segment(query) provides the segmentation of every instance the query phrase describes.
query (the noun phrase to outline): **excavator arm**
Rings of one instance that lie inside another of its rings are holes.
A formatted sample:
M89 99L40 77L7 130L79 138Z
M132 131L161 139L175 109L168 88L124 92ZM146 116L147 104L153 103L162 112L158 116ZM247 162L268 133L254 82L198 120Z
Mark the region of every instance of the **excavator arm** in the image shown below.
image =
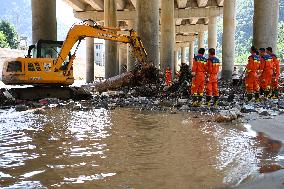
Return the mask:
M90 25L85 22L81 24L77 24L72 27L69 31L60 51L59 55L54 63L54 72L58 71L61 67L68 54L75 44L79 41L87 37L91 37L101 39L107 40L129 44L132 48L133 53L140 63L146 63L147 54L140 39L137 34L134 30L125 30L129 31L129 35L116 34L121 30L117 28L109 28L98 25L94 22L94 26ZM69 73L76 55L76 49L69 62L66 70L65 75L68 75Z

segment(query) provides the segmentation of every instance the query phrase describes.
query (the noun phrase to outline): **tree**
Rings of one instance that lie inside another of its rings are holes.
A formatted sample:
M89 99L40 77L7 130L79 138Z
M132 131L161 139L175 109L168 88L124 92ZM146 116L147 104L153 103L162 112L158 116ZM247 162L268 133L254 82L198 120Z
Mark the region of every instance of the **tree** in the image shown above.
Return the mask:
M14 26L12 25L8 22L4 20L1 20L0 23L0 30L5 36L8 43L9 47L14 49L18 48L19 42L19 37L17 32Z
M278 25L278 35L277 46L279 59L282 61L284 60L284 54L283 56L284 48L284 32L283 34L284 26L284 21L281 21Z
M0 33L0 48L8 48L9 47L9 43L8 45L7 40L5 35L1 30Z

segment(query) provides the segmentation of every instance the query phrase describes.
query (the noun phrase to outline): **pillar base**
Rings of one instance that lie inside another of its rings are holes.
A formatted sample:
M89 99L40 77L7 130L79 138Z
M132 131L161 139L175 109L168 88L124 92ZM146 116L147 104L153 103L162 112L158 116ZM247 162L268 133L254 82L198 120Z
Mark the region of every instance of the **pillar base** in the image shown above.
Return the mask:
M232 78L232 72L233 74L232 70L222 70L222 79L227 80L231 80Z

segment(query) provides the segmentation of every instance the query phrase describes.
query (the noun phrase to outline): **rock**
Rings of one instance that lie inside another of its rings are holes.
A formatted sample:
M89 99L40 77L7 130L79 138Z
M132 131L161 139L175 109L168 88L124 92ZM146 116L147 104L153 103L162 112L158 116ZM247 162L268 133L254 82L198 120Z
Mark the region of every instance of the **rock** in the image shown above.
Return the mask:
M55 108L59 105L57 104L49 104L48 107L51 108Z
M15 108L16 111L24 111L28 110L28 106L24 105L17 105Z
M253 106L249 105L244 105L241 110L242 113L246 113L257 112Z
M233 109L229 111L225 110L220 111L220 114L216 117L215 121L220 123L225 122L232 122L232 121L237 119L239 118L241 114L238 109Z
M178 99L178 103L183 105L186 104L187 104L188 100L189 99Z
M32 113L37 114L44 114L45 112L46 111L42 108L36 108L38 109L34 109L36 110Z
M153 103L155 105L159 105L160 103L160 101L158 100L154 100Z
M116 107L117 106L116 103L112 103L108 104L108 107Z
M280 109L284 109L284 102L283 101L279 101L278 104L278 108Z
M9 91L5 90L3 93L3 94L7 99L11 99L9 100L15 101L15 99L11 94Z
M170 101L168 100L164 100L160 102L159 105L159 106L168 107L172 107L173 105L174 104Z
M73 110L81 110L82 107L81 104L75 104L77 105L73 106Z
M102 92L101 97L109 97L109 96L108 92Z
M179 110L183 111L187 111L191 109L190 108L188 105L183 105Z
M35 108L41 108L43 105L40 103L34 103L31 105Z
M264 116L270 116L270 113L266 110L262 111L259 113L259 115Z
M279 109L279 115L283 115L284 113L284 109Z

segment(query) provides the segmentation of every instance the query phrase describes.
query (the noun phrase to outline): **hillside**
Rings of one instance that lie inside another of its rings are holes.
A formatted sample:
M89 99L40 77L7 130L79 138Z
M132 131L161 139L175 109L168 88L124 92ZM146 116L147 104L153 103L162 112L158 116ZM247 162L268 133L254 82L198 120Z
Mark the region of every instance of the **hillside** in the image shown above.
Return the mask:
M31 5L31 0L0 0L1 7L0 12L0 19L3 19L8 21L13 24L16 28L20 36L25 36L29 38L29 42L31 42L32 34L32 19L31 14L32 16ZM63 23L58 19L57 21L58 37L60 40L64 39L68 30L70 26L67 25Z

